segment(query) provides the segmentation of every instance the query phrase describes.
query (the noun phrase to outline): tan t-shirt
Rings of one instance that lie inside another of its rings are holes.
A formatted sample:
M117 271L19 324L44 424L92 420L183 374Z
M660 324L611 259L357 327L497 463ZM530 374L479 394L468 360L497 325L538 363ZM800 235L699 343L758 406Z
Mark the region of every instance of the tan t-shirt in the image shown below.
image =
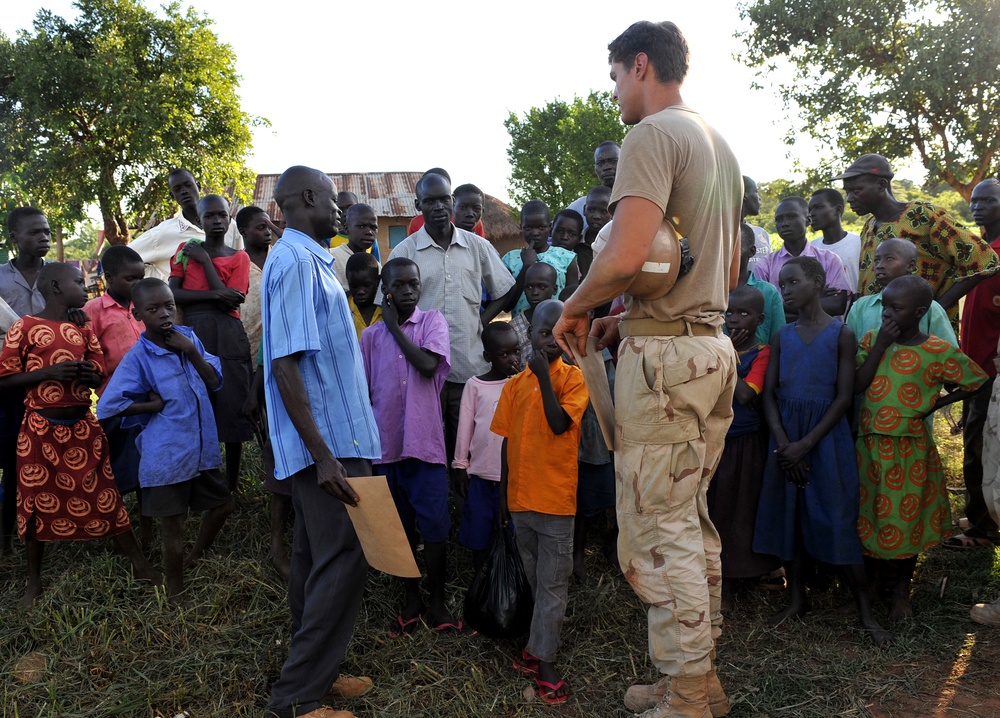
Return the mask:
M657 300L643 300L626 295L627 318L652 318L664 321L683 320L717 326L724 324L724 312L728 302L728 281L730 266L740 238L740 213L743 191L741 174L736 158L726 141L695 112L687 107L674 106L645 118L629 131L622 145L612 197L612 207L625 196L641 197L655 203L674 224L680 237L688 238L694 262L690 272L679 279L668 294Z

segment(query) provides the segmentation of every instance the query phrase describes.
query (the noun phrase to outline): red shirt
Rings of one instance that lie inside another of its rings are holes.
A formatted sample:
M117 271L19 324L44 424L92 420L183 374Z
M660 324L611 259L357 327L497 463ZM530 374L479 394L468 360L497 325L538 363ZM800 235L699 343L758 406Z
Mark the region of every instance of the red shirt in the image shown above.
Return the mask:
M424 218L422 214L419 214L412 218L408 226L408 236L416 233L424 224ZM485 238L484 227L481 219L477 223L473 229L473 232L479 236Z
M245 251L237 251L233 255L213 258L212 263L221 282L228 288L234 288L246 295L249 289L250 257ZM204 268L198 261L188 260L186 271L183 264L174 262L180 257L180 252L187 243L186 242L179 245L174 258L171 262L170 276L183 278L181 288L189 290L204 291L210 290ZM227 313L236 318L240 317L238 310L233 310Z
M107 293L89 301L84 305L83 310L90 319L90 326L98 340L104 354L106 375L103 383L95 392L101 396L112 375L124 356L138 340L144 329L143 323L135 319L131 311L131 306L127 308L123 307Z
M1000 342L1000 274L995 274L982 281L966 295L961 320L960 349L985 371L991 377L995 377L997 373L993 360L997 355L998 340ZM1000 235L989 244L993 250L1000 253Z

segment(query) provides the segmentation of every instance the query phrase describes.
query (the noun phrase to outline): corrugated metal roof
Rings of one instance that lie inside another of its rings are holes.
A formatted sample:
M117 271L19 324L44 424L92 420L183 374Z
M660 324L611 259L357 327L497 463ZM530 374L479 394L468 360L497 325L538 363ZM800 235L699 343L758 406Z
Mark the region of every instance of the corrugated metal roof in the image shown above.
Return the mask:
M357 195L360 201L371 205L378 217L411 217L417 215L414 203L414 189L423 172L373 172L371 173L359 173L327 174L333 181L338 191L349 191ZM273 198L274 187L279 175L257 175L253 198L255 205L264 208L275 221L279 221L282 215Z

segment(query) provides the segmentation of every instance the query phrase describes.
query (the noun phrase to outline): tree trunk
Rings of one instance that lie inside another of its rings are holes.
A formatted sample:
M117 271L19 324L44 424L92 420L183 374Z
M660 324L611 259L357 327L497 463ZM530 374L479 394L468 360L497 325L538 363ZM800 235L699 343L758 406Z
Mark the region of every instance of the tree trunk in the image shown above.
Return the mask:
M57 254L57 262L65 262L65 257L63 235L63 228L59 226L54 227L54 232Z

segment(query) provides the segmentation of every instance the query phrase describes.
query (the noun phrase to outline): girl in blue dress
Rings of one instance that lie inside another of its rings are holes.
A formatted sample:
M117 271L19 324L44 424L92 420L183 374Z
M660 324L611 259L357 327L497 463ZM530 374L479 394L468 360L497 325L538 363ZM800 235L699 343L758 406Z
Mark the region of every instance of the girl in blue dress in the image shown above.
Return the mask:
M773 624L804 615L810 610L805 589L805 565L808 558L840 567L857 603L861 626L878 646L891 642L893 637L875 621L867 591L861 544L856 531L860 492L855 449L846 415L853 396L856 341L852 330L823 311L820 302L827 277L819 261L809 257L794 257L779 272L779 288L786 308L798 314L796 322L784 325L771 343L771 357L764 384L763 409L771 434L752 550L782 558L789 587L789 604L769 620Z

